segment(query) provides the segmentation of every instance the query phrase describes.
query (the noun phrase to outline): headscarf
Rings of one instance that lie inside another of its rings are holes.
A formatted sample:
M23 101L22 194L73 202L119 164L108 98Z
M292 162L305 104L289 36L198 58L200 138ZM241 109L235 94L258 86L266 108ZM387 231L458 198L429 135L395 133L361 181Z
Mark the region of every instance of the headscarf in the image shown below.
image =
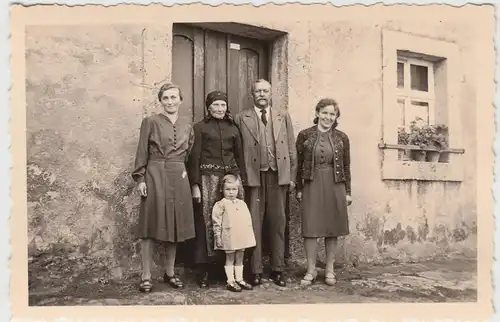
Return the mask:
M213 91L208 94L207 94L205 103L207 110L213 102L220 100L224 101L228 105L228 101L227 94L223 92L219 91ZM228 120L230 123L234 123L233 118L228 107L225 114L224 119L224 120ZM208 121L212 119L213 118L209 110L204 120Z
M226 102L226 104L228 103L228 99L226 93L218 91L213 91L206 95L206 102L205 102L207 110L212 103L218 100L221 100Z

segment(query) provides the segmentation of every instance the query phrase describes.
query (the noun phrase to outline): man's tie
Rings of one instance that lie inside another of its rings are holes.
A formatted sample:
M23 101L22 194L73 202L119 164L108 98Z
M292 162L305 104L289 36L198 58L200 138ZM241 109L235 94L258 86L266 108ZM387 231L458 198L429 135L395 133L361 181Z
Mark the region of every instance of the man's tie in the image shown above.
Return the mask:
M266 115L267 111L264 107L262 110L261 108L261 119L264 125L267 126L267 119Z

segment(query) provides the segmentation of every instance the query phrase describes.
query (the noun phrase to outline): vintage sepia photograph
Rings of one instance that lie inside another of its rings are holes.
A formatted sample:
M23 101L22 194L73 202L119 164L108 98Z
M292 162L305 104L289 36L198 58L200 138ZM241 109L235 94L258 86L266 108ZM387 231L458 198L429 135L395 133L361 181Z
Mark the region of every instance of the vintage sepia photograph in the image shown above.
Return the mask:
M372 304L456 304L465 312L486 319L491 313L491 268L493 257L493 179L494 7L490 5L380 5L366 6L300 5L156 5L144 6L12 6L14 83L12 128L14 165L12 229L13 233L13 294L24 296L17 308L104 306L184 307L241 305L308 304L358 304L349 309L354 318ZM414 314L431 311L411 306Z

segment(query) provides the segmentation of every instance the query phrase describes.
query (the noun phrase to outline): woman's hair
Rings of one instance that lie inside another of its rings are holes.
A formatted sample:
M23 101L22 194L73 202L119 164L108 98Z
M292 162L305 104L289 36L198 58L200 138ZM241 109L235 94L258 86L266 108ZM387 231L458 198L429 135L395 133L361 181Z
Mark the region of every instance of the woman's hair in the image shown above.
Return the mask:
M316 113L319 113L324 107L329 106L333 106L337 115L337 118L332 126L332 128L336 128L338 124L338 119L340 116L340 110L338 104L335 99L327 98L323 98L318 102L315 108ZM313 121L315 125L318 123L318 118L316 115Z
M162 96L164 92L170 89L178 89L179 95L181 102L183 99L183 94L181 88L177 85L173 83L166 83L160 87L158 94L158 99L161 103Z

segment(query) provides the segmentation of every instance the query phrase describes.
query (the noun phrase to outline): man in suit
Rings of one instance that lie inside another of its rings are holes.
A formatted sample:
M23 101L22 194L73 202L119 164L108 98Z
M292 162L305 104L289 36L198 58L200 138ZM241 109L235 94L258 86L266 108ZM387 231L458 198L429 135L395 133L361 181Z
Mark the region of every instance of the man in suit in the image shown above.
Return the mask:
M245 187L245 198L250 210L256 239L256 245L251 256L252 284L260 285L263 271L262 258L262 230L264 221L269 225L266 230L269 234L269 239L271 254L271 272L270 279L280 286L286 286L284 273L285 237L286 223L285 208L287 189L293 190L297 163L295 140L290 114L284 109L272 108L270 104L271 96L271 85L268 81L260 79L255 82L252 87L253 105L242 110L235 117L235 121L241 132L243 144L243 151L247 180L243 183Z

